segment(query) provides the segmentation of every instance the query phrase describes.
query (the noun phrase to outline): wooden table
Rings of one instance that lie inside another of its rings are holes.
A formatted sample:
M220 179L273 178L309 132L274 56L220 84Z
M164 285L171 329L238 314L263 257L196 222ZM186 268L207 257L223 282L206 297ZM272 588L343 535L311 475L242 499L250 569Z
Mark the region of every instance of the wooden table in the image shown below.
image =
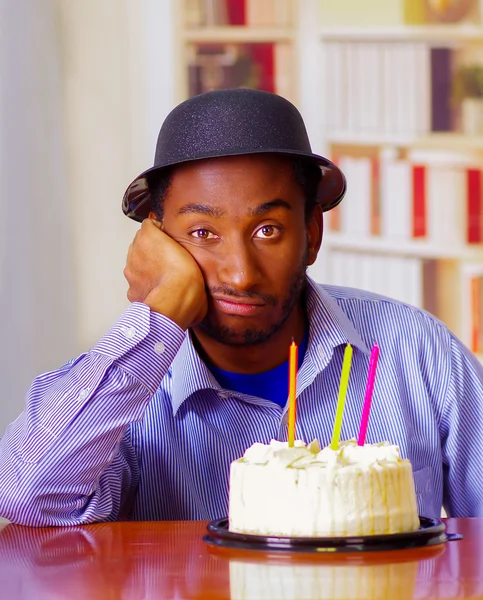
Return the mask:
M34 600L48 599L91 600L101 599L118 600L171 598L182 599L303 599L344 599L475 598L483 598L483 519L447 519L448 531L463 533L464 539L425 549L373 553L306 555L267 555L255 552L225 550L212 548L202 541L206 524L202 522L122 522L67 528L26 528L9 524L0 531L0 598Z

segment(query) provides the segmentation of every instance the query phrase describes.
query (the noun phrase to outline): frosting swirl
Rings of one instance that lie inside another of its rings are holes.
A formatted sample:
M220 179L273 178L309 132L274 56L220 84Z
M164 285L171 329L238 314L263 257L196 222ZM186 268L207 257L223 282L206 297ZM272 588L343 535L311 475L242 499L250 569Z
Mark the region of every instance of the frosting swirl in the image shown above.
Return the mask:
M288 447L288 442L283 442L276 440L271 440L270 444L255 443L245 451L242 461L250 464L267 465L284 468L305 468L309 466L316 466L330 468L341 468L345 466L364 467L376 466L379 464L396 463L401 460L399 447L388 442L359 446L354 439L340 443L337 451L328 446L321 449L318 441L314 440L307 445L302 440L296 440L292 448Z

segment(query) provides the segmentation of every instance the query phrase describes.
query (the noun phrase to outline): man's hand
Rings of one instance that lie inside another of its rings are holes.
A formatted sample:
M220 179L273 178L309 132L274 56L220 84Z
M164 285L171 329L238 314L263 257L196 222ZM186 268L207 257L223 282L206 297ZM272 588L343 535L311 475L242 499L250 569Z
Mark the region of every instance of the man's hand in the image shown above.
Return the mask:
M124 274L129 284L128 299L132 302L136 301L145 303L155 312L165 315L184 329L194 326L203 319L207 311L207 299L203 275L196 262L188 251L162 231L161 224L150 219L145 219L129 248Z

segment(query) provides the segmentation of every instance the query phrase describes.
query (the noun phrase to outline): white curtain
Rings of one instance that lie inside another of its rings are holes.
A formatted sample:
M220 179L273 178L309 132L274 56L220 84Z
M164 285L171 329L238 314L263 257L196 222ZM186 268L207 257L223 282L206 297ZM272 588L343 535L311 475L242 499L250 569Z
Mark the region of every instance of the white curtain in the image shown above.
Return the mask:
M58 367L72 356L77 346L75 319L76 290L72 269L72 250L64 155L62 87L53 0L0 0L0 334L0 436L6 425L23 409L26 392L34 376L42 371Z

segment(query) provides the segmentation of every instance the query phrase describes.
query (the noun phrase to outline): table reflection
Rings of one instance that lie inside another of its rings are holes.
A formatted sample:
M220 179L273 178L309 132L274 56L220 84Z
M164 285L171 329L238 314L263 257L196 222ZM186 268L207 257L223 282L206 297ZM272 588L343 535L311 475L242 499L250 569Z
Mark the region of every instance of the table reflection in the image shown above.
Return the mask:
M458 530L466 529L464 542L452 542L428 549L344 555L266 555L262 553L213 548L202 542L205 523L106 523L81 527L36 529L10 525L0 531L0 597L10 598L41 599L68 598L72 600L106 598L114 599L205 598L257 599L366 598L452 598L483 596L482 554L483 544L483 520L464 520L454 527Z
M49 529L26 528L9 525L0 533L0 579L4 584L10 598L67 598L76 599L92 597L91 590L105 588L108 580L113 592L113 598L120 597L116 592L120 592L124 586L124 566L123 562L109 560L110 551L116 543L116 536L108 526L98 528L94 533L85 528Z
M79 600L103 598L118 599L144 598L226 598L229 584L228 561L208 555L203 540L205 524L174 522L170 523L108 523L66 528L31 528L9 525L0 532L0 580L6 597L29 600L41 598ZM208 589L212 589L212 595L205 595Z

